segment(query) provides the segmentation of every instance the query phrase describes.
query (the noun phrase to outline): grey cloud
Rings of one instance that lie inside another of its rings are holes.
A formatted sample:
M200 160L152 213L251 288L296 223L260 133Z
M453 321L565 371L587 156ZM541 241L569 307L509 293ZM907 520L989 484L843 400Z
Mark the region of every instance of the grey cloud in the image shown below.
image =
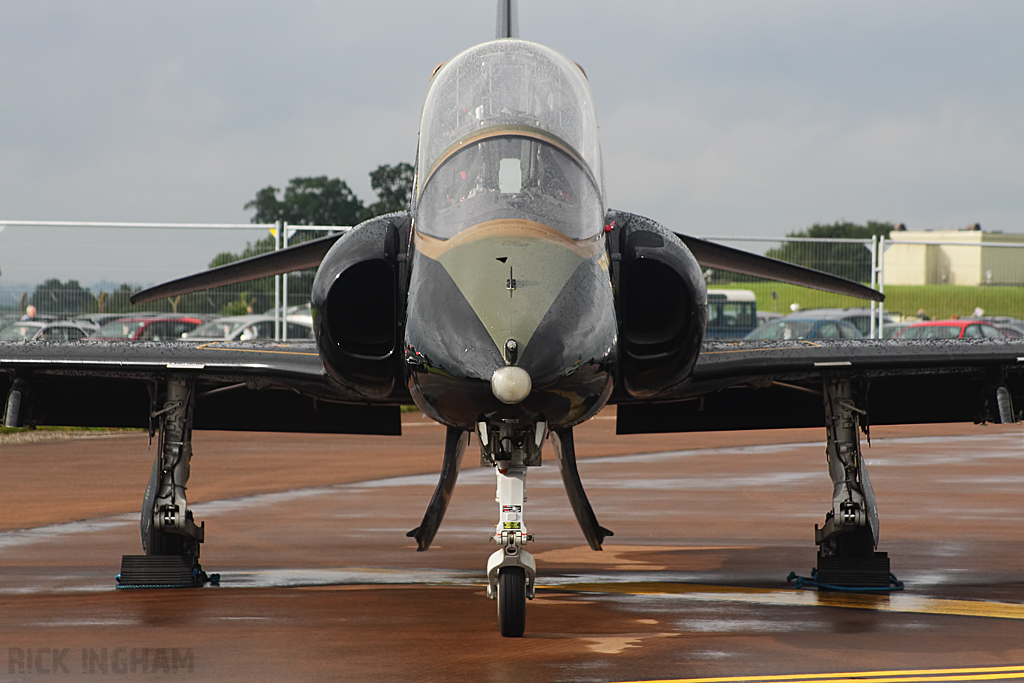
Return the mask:
M591 78L604 138L607 187L612 203L700 234L781 234L819 220L901 219L914 227L951 227L978 220L988 228L1024 232L1024 202L1014 180L1024 176L1020 120L1024 119L1024 44L1018 39L1024 8L1020 3L916 0L901 2L714 2L578 0L520 0L521 35L548 44L581 63ZM480 0L405 0L394 2L168 2L40 0L0 6L0 218L223 222L245 222L244 204L259 188L300 175L328 174L346 179L364 199L371 199L367 173L379 164L413 159L419 111L432 67L470 45L493 37L493 6ZM7 281L28 255L15 253L9 230L0 239L0 266ZM175 260L181 272L205 266L205 256Z

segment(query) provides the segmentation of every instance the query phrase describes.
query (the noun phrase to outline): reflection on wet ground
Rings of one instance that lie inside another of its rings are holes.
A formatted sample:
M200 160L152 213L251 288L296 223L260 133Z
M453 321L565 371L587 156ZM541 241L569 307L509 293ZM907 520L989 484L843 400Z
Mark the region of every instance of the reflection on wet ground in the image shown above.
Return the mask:
M873 439L867 455L882 518L882 545L907 590L889 595L826 594L793 589L784 579L791 570L807 575L814 563L813 525L821 521L832 492L820 443L781 443L671 451L667 437L652 438L649 452L584 459L579 468L600 521L617 532L600 554L585 547L552 462L529 473L526 515L540 572L538 597L528 608L527 637L515 642L497 636L493 605L483 595L490 526L497 519L492 471L467 466L461 474L451 508L430 552L418 553L404 533L418 522L437 476L413 474L213 500L194 505L196 518L207 522L203 567L223 575L219 589L117 591L113 585L121 554L138 553L138 516L130 513L0 533L0 638L14 658L9 680L35 680L17 657L32 648L68 648L71 675L88 675L91 653L105 651L112 673L114 650L173 648L193 653L192 679L246 681L279 679L528 681L753 680L843 680L835 672L862 672L863 679L924 680L1008 680L1024 676L1024 514L1013 482L1024 480L1020 432Z

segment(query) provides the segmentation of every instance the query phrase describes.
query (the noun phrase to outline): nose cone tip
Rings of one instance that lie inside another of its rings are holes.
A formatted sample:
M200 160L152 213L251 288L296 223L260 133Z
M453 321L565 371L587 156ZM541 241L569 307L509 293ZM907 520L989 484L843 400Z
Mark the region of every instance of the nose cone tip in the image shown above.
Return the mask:
M505 366L494 371L491 380L491 386L492 392L497 399L507 404L515 404L521 402L530 394L532 387L532 381L527 371L519 367L513 366Z

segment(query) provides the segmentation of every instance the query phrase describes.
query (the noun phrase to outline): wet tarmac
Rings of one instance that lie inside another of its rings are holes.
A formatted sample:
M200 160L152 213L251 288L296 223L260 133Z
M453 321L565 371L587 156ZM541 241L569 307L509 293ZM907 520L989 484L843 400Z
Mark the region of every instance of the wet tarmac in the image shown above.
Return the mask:
M196 518L207 523L202 565L222 576L220 587L168 590L116 590L120 555L140 553L137 510L153 457L144 434L0 445L0 680L423 681L806 681L1015 680L1024 677L1024 437L1020 426L957 425L874 429L867 460L881 515L882 549L906 590L886 595L853 595L797 590L785 580L791 571L807 576L815 564L814 525L821 522L832 497L820 429L615 438L608 414L577 431L581 475L601 524L615 531L600 554L590 551L575 523L552 458L529 473L526 515L539 568L537 598L528 605L526 638L505 640L498 635L494 603L485 598L484 570L496 515L493 471L477 467L475 451L468 451L450 509L430 551L420 554L405 533L418 524L436 481L444 430L412 417L401 438L197 432L190 495Z

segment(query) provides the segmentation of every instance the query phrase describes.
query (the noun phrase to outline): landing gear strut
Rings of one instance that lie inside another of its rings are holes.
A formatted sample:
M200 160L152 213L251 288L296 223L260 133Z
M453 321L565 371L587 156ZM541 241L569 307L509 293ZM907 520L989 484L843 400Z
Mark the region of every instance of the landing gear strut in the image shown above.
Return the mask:
M200 546L204 539L204 525L196 527L191 511L187 509L186 488L190 473L192 421L195 398L193 381L181 378L172 378L167 384L165 403L161 409L155 412L153 417L160 420L158 450L144 499L140 523L143 547L147 555L191 555L198 559Z
M487 566L488 585L487 596L497 600L500 634L505 637L520 637L524 634L526 599L533 599L535 592L536 564L532 554L525 550L525 545L534 539L528 532L524 519L526 497L525 486L527 467L541 464L541 447L546 431L546 424L538 423L532 430L515 433L507 424L493 427L481 422L478 426L482 460L494 466L497 480L496 500L499 504L499 520L492 539L502 547L490 556Z
M8 427L17 427L22 425L22 407L25 402L25 396L29 388L28 380L22 377L18 377L14 381L7 398L6 405L3 415L3 426Z
M195 525L192 511L187 508L186 489L190 473L192 422L195 399L194 379L184 377L172 377L167 381L164 404L151 415L159 423L158 449L144 498L140 522L141 538L145 556L124 556L118 582L121 587L164 586L198 586L210 581L199 565L200 544L204 541L205 524Z
M496 600L500 634L506 637L520 637L525 633L526 601L535 598L536 562L525 546L534 540L525 524L525 483L528 467L542 465L541 449L548 432L545 421L526 426L501 422L492 424L480 421L476 429L481 449L481 466L494 466L496 478L496 500L499 505L499 520L491 539L501 547L487 559L487 597ZM406 534L417 540L417 549L423 551L429 547L441 523L452 494L469 435L458 428L448 427L444 458L440 479L420 525ZM563 481L574 513L591 548L599 551L604 538L613 534L599 524L580 481L576 460L572 428L550 432Z
M889 558L885 552L876 552L879 536L878 514L874 496L860 447L860 429L866 430L867 412L856 405L852 381L845 379L825 378L823 388L827 441L826 454L833 486L832 509L827 512L824 526L815 528L815 542L819 546L817 582L828 585L861 588L887 588L890 584Z

